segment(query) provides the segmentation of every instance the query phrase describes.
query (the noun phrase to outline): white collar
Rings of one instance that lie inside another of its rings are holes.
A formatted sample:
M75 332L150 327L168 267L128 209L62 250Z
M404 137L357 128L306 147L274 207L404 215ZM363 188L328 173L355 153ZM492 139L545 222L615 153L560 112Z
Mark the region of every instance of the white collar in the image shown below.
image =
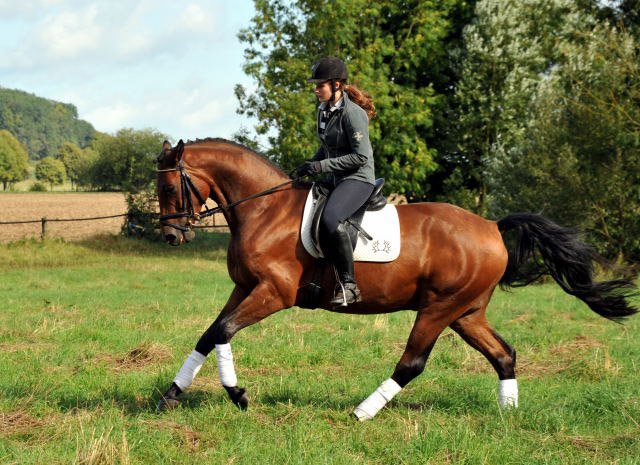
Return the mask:
M344 105L344 98L342 97L333 105L329 108L329 111L332 112L340 108ZM327 102L321 102L319 106L319 110L324 110L326 106Z

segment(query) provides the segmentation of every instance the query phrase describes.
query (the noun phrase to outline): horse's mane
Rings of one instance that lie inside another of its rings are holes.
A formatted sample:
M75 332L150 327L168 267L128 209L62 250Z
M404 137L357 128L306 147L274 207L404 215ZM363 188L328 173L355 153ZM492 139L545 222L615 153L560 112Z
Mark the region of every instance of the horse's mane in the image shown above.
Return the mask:
M265 155L255 150L240 143L230 140L222 138L214 138L209 137L202 139L190 140L185 143L185 146L195 145L207 143L220 143L230 145L244 150L249 152L254 155L260 160L267 163L270 167L274 168L278 171L288 176L280 166Z

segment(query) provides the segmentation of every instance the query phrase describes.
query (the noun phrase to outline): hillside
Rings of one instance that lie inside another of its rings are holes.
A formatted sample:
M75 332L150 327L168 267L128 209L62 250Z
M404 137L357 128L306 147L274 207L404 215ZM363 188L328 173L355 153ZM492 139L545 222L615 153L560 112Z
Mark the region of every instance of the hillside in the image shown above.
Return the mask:
M63 103L36 96L20 90L8 89L0 87L0 129L5 129L12 133L23 145L27 149L30 159L37 160L56 153L59 146L65 142L72 142L81 147L85 147L93 137L95 130L91 124L83 120L78 119L77 109L73 104Z

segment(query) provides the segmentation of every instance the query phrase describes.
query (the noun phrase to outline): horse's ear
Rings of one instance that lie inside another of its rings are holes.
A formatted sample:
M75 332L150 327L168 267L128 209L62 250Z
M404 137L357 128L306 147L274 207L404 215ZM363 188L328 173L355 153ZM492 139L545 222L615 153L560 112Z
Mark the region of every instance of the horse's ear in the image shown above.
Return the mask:
M176 160L178 163L181 159L183 154L184 148L184 143L182 139L180 139L175 149L176 153Z
M172 147L169 141L165 140L163 143L162 149L160 154L157 158L156 160L159 164L161 162L166 158L168 158L171 152L172 148Z

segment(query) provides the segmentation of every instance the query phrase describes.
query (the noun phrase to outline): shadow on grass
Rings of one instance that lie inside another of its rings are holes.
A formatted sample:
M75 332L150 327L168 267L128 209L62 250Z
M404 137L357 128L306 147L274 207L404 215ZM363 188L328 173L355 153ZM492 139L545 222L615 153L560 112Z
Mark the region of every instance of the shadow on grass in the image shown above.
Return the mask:
M199 257L226 255L230 238L230 234L226 232L213 232L198 231L193 242L175 247L163 242L141 238L127 237L119 235L105 235L95 236L75 243L92 251L111 253L121 255L133 255L158 257L162 256Z

